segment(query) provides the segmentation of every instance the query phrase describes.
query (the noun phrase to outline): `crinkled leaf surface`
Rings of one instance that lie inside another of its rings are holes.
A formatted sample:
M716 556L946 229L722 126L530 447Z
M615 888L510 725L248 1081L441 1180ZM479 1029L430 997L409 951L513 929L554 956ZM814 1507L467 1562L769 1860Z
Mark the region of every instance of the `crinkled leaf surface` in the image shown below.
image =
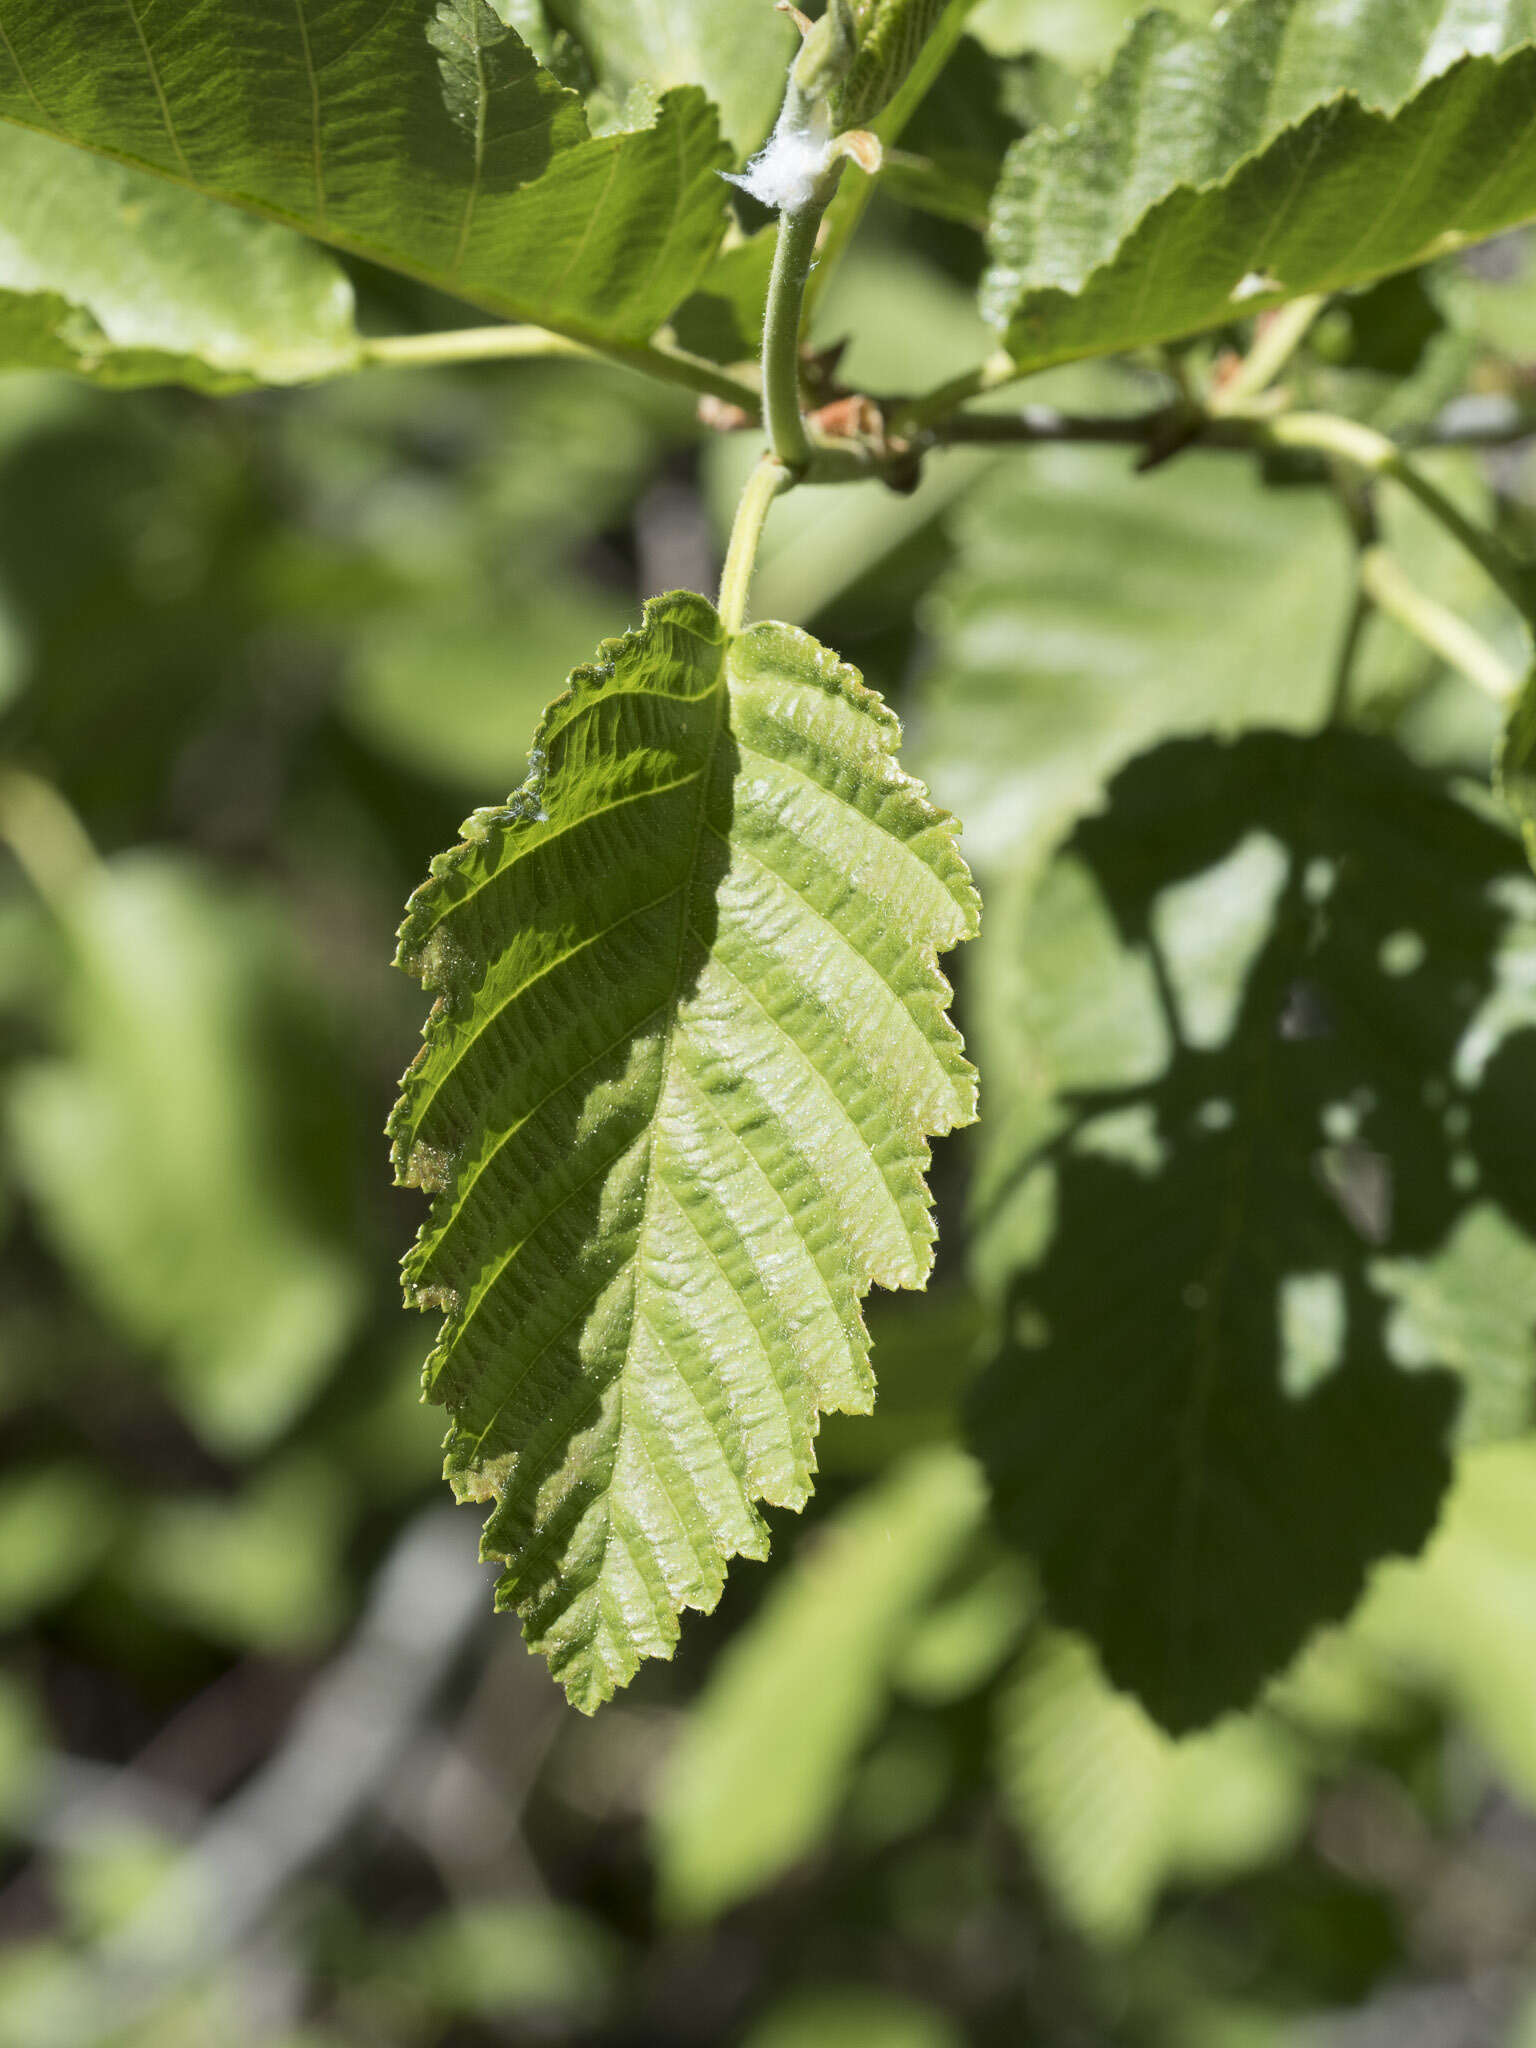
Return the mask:
M590 1709L676 1640L680 1609L714 1604L729 1556L766 1550L758 1501L799 1506L809 1494L817 1413L868 1409L873 1392L859 1300L870 1284L921 1286L932 1255L925 1140L972 1117L974 1078L943 1010L948 991L935 957L975 928L976 900L949 825L895 762L896 722L851 670L794 629L762 625L730 640L706 600L677 593L650 604L641 631L610 644L546 717L529 784L504 809L478 813L411 904L399 956L439 997L391 1125L400 1179L434 1192L433 1212L405 1266L410 1298L447 1316L425 1374L429 1396L449 1409L448 1472L462 1498L494 1501L484 1548L509 1566L498 1591L579 1705Z
M1380 739L1336 733L1171 743L1139 760L1113 784L1106 813L1081 825L1004 943L995 918L981 968L979 1040L991 1111L978 1208L985 1270L1012 1273L1007 1338L972 1403L972 1427L1005 1530L1038 1560L1054 1612L1095 1639L1110 1673L1170 1729L1187 1729L1247 1700L1319 1622L1347 1612L1375 1558L1420 1547L1435 1521L1463 1408L1481 1435L1529 1417L1536 1370L1526 1283L1536 1219L1522 1162L1536 1139L1536 1008L1529 965L1536 894L1509 836ZM1490 1361L1468 1329L1489 1312L1467 1298L1501 1279L1517 1291L1502 1321L1526 1324L1522 1360L1507 1335ZM1492 1206L1508 1228L1490 1245L1482 1212Z
M1420 0L1246 0L1207 32L1155 11L1141 21L1069 130L1031 135L1014 149L994 197L986 304L1017 362L1028 368L1186 335L1304 293L1340 289L1414 265L1444 247L1492 235L1536 214L1536 139L1528 115L1536 85L1536 7L1528 0Z
M62 368L113 386L175 381L221 392L259 383L284 384L348 369L359 357L351 285L333 260L292 230L251 218L127 166L87 155L45 135L0 127L0 368Z
M299 0L294 6L232 0L211 9L192 0L160 0L154 8L81 0L63 12L49 0L10 0L0 20L0 118L41 130L290 224L513 319L530 319L591 340L645 339L688 292L717 244L726 218L719 169L729 165L714 109L696 87L665 95L652 122L632 131L592 137L578 94L558 84L484 0Z
M893 1673L910 1632L984 1517L985 1492L975 1463L957 1449L936 1446L899 1461L818 1531L718 1663L671 1758L654 1817L659 1879L673 1912L689 1919L720 1913L776 1878L815 1846L832 1822L855 1760L888 1703Z

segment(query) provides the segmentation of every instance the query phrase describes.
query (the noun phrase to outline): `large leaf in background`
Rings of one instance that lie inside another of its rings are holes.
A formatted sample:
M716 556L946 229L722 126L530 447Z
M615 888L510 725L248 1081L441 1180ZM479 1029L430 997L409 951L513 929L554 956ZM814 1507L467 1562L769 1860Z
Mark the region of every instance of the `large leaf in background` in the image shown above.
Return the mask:
M229 897L178 864L146 856L115 863L78 887L64 906L72 962L66 1004L70 1056L20 1069L11 1086L7 1123L16 1168L47 1234L88 1294L131 1340L165 1356L179 1401L198 1433L219 1450L246 1451L274 1437L313 1392L350 1334L361 1306L359 1278L345 1256L311 1219L299 1181L305 1168L324 1185L328 1155L344 1152L320 1105L336 1100L334 1073L321 1082L300 996L287 932L264 906ZM336 1205L328 1187L319 1199L334 1229ZM295 1123L294 1102L307 1117L321 1126L307 1132Z
M1412 266L1448 243L1487 237L1536 214L1536 142L1527 116L1536 82L1536 10L1529 0L1445 0L1410 11L1369 0L1248 0L1208 32L1155 13L1142 20L1070 129L1028 137L1013 150L994 197L986 306L1018 364L1028 368L1184 336L1303 293L1338 289Z
M763 142L778 113L798 37L788 18L765 0L666 0L660 5L636 5L634 0L546 0L547 13L577 39L588 57L601 99L620 112L636 87L656 92L684 85L700 85L719 109L723 133L741 158L751 154Z
M1529 1240L1536 1225L1525 1162L1536 1139L1536 998L1529 973L1536 894L1511 838L1382 741L1333 731L1310 739L1258 732L1233 744L1174 742L1140 759L1113 784L1107 813L1082 825L1011 932L992 921L979 990L981 1051L992 1113L978 1202L985 1268L1014 1274L1006 1342L973 1401L972 1424L1005 1530L1038 1560L1054 1612L1095 1638L1110 1674L1174 1730L1246 1701L1318 1623L1347 1611L1374 1559L1424 1542L1445 1488L1462 1374L1483 1371L1480 1347L1434 1339L1485 1311L1501 1275L1521 1291L1506 1320L1525 1320L1524 1358L1492 1360L1497 1397L1468 1403L1475 1427L1522 1425L1532 1413L1536 1349L1522 1260L1507 1257L1510 1232ZM1504 1211L1508 1232L1492 1245L1464 1235L1487 1204Z
M671 1912L687 1919L719 1914L781 1875L820 1841L846 1792L849 1771L887 1706L894 1673L913 1627L984 1517L984 1493L975 1464L959 1450L941 1447L915 1453L892 1467L817 1531L716 1666L672 1756L654 1815L659 1882Z
M0 117L160 173L213 197L258 210L513 319L529 319L590 340L644 340L689 291L720 238L726 213L718 170L729 166L714 110L696 88L666 95L652 124L594 139L577 95L558 84L483 0L405 0L384 9L366 0L274 9L263 0L230 0L213 10L189 0L164 0L152 10L81 0L64 14L49 0L10 0L0 50Z
M286 384L350 368L359 358L351 285L334 262L304 238L280 226L246 217L148 174L84 154L46 136L0 128L0 189L5 193L0 235L0 369L54 367L117 386L176 381L220 392L257 383Z
M433 1212L405 1266L409 1297L446 1315L425 1384L451 1414L447 1467L461 1498L495 1501L484 1549L510 1566L498 1589L579 1706L593 1709L649 1655L670 1655L682 1607L714 1604L729 1556L767 1548L757 1501L799 1506L809 1492L818 1411L868 1409L873 1393L859 1301L870 1285L921 1287L932 1256L925 1139L973 1116L974 1078L947 1017L937 954L974 930L976 901L949 824L895 762L896 722L853 672L792 628L762 625L730 640L704 599L677 593L651 603L640 631L609 644L546 716L525 790L468 821L464 843L436 861L401 930L400 961L439 996L391 1124L399 1179L434 1193Z
M1106 780L1136 752L1158 739L1196 730L1234 731L1256 722L1314 728L1326 714L1333 652L1349 589L1334 508L1314 493L1269 491L1248 467L1217 455L1191 456L1146 476L1134 474L1121 451L1043 447L1021 468L1000 469L977 490L957 522L958 562L932 600L935 648L914 739L923 775L966 823L968 852L975 865L999 872L1035 863L1098 797Z
M446 599L382 613L362 628L352 646L342 709L354 729L409 769L461 785L512 784L526 773L528 741L551 694L547 677L570 669L575 654L590 647L612 620L612 594L566 576L536 585L516 605L494 606L454 590Z
M1122 1943L1142 1934L1162 1887L1179 1879L1208 1884L1266 1863L1298 1837L1306 1817L1308 1787L1302 1752L1277 1719L1260 1715L1230 1717L1213 1730L1175 1740L1160 1731L1136 1703L1108 1687L1087 1644L1053 1630L1034 1643L998 1702L999 1773L1003 1795L1046 1881L1067 1916L1093 1940Z
M1102 66L1108 61L1133 19L1146 10L1139 0L981 0L970 19L971 32L991 51L1008 57L1035 51L1077 69ZM1210 19L1216 0L1164 0L1161 12L1191 19Z

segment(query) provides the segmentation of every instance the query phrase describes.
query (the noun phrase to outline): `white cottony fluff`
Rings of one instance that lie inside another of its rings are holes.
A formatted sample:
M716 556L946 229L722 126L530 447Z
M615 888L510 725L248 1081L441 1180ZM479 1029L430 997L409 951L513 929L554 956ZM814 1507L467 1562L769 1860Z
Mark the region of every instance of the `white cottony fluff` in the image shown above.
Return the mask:
M792 86L768 143L740 175L723 174L761 203L778 211L795 211L810 203L831 162L833 138L831 110L823 100L807 105Z

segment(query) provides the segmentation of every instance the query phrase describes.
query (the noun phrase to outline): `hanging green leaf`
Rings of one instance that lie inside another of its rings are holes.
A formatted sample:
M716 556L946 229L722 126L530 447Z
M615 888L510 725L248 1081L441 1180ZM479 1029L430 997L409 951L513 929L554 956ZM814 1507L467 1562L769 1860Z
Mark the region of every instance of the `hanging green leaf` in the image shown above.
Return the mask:
M530 319L586 340L644 341L692 287L724 231L724 192L716 171L729 166L714 110L696 87L665 94L653 119L636 129L593 137L578 96L548 73L485 0L408 0L387 9L359 0L274 9L260 0L232 0L212 11L189 0L164 0L152 10L83 0L64 16L47 0L11 0L0 45L0 117L160 174L200 193L258 211L512 319Z
M932 1256L925 1139L972 1118L975 1080L948 1019L936 954L975 930L976 901L948 821L896 764L896 722L849 668L792 628L762 625L730 639L704 599L676 593L650 603L640 631L608 645L545 718L529 783L502 809L477 812L410 905L398 958L439 997L391 1124L398 1178L434 1193L433 1212L405 1266L409 1298L446 1314L425 1387L452 1417L446 1467L461 1498L494 1502L484 1548L509 1566L497 1591L581 1707L594 1708L649 1655L670 1655L681 1608L713 1606L731 1554L763 1555L768 1537L756 1502L799 1506L809 1494L817 1413L867 1410L873 1394L859 1300L870 1284L921 1287Z
M1536 897L1510 837L1383 741L1332 731L1309 739L1257 732L1231 745L1177 741L1141 758L1113 784L1106 813L1081 825L1011 934L982 961L980 1046L994 1111L978 1197L984 1269L1012 1272L1008 1337L973 1402L972 1427L1006 1531L1038 1561L1054 1612L1095 1639L1110 1674L1174 1731L1246 1702L1319 1623L1349 1610L1372 1561L1420 1546L1435 1523L1462 1406L1480 1433L1522 1423L1536 1386L1536 1343L1526 1290L1536 1225L1529 1189L1536 1009L1528 970ZM1512 1286L1495 1349L1468 1333L1476 1291ZM1489 1246L1477 1212L1503 1210L1509 1228Z
M1527 114L1536 88L1536 6L1488 0L1395 11L1387 34L1373 0L1247 0L1207 32L1155 11L1141 21L1070 129L1032 134L1014 148L994 197L986 306L1021 369L1138 347L1221 325L1299 295L1346 288L1414 265L1445 248L1491 236L1536 214L1536 146Z
M0 127L0 185L6 195L0 241L0 369L56 367L118 386L176 381L219 392L261 383L288 384L352 368L360 358L351 286L335 262L292 230L246 217L140 171L86 155L46 136Z

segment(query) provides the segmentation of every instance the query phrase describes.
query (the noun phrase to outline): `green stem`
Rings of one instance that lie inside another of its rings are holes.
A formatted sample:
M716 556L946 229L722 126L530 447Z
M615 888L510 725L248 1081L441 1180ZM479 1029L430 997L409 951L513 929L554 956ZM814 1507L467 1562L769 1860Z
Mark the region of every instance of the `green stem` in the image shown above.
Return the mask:
M383 366L429 366L491 360L551 356L578 356L590 358L596 353L587 345L538 327L526 325L496 325L422 334L374 338L363 341L364 361Z
M1496 702L1507 705L1516 695L1519 680L1489 643L1458 615L1425 593L1387 550L1377 545L1362 552L1359 571L1361 591L1384 616L1389 616Z
M761 413L761 395L751 384L694 356L654 344L607 340L584 341L532 326L511 324L413 335L375 338L362 343L362 362L380 367L418 367L545 356L570 356L609 361L660 381L676 384L739 408L752 421Z
M1469 521L1437 485L1433 484L1395 443L1377 431L1354 421L1330 415L1300 412L1253 424L1257 442L1280 448L1305 449L1327 455L1371 475L1391 478L1407 491L1466 549L1527 620L1536 619L1536 575L1513 555L1496 536Z
M751 473L738 504L723 571L717 607L727 634L738 634L745 624L748 596L764 526L773 501L795 482L794 474L772 454L765 454Z
M834 170L827 182L826 197L819 195L805 206L781 214L765 314L762 366L764 422L772 454L796 476L809 467L812 453L801 410L800 343L806 285L814 259L817 234L838 173Z
M1258 324L1251 348L1229 381L1210 399L1210 412L1219 416L1223 411L1253 402L1269 390L1299 348L1328 302L1328 294L1311 294L1285 304Z
M927 431L944 422L963 404L1008 384L1022 376L1011 358L1001 351L983 364L953 379L920 398L909 400L892 411L890 423L892 431L907 436Z
M1254 346L1233 380L1211 405L1211 411L1219 415L1252 403L1268 389L1293 354L1327 302L1326 295L1308 295L1280 308L1257 336ZM1035 373L1021 368L1006 352L999 352L978 366L899 408L892 416L892 430L906 435L935 429L943 433L958 407Z
M1329 726L1335 726L1342 722L1348 709L1355 668L1364 639L1366 628L1375 609L1372 599L1362 586L1357 585L1353 595L1350 612L1336 664L1328 718Z

